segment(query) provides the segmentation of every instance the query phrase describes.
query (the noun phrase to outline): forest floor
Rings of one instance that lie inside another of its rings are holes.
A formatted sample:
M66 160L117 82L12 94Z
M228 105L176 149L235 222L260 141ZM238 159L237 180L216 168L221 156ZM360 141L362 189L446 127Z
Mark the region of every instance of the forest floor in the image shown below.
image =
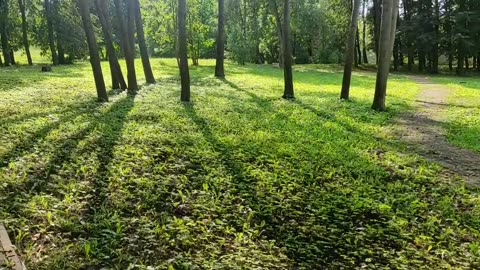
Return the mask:
M342 76L341 67L329 65L297 65L294 69L296 101L283 101L283 71L268 65L238 65L227 62L225 81L213 78L214 60L201 60L199 67L191 67L192 104L179 103L179 78L175 59L151 59L157 84L144 86L137 96L131 97L120 91L109 91L110 103L97 103L90 65L86 62L53 68L52 73L40 73L40 66L0 68L0 219L28 269L353 269L480 269L480 196L476 187L466 185L459 177L444 174L441 166L426 159L408 144L388 132L398 119L421 107L422 88L408 76L393 74L388 85L387 112L378 113L370 109L375 83L375 73L354 72L350 102L338 100ZM434 77L434 82L453 89L448 97L443 126L450 144L478 152L480 79L470 78L465 85L450 77ZM103 63L105 82L110 83L107 63ZM145 82L138 62L139 83Z
M422 76L408 76L420 85L420 92L415 100L416 106L416 110L403 113L399 116L396 122L398 126L395 130L398 136L416 149L420 155L428 159L441 165L446 169L445 173L449 175L456 174L460 176L471 184L475 185L480 184L480 153L454 145L449 140L445 124L448 120L448 115L446 111L449 106L448 100L454 90L448 86L433 82L431 78Z

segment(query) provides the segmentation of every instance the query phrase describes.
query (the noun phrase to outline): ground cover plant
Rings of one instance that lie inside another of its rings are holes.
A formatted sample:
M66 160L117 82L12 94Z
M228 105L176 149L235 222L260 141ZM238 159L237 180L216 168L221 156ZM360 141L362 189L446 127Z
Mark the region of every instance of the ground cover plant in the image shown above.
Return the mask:
M446 85L454 90L448 100L448 112L447 117L448 121L447 128L449 132L448 137L451 142L461 147L467 148L475 151L480 152L480 80L475 77L466 77L462 78L448 77L438 77L434 80L440 83Z
M403 75L392 76L389 82L389 110L382 114L369 109L375 83L375 74L366 72L354 72L350 101L339 101L338 96L342 74L337 67L318 65L297 65L294 70L297 99L289 102L280 98L283 89L282 70L269 65L246 65L226 64L226 79L213 78L214 60L200 60L200 66L192 68L192 103L185 104L178 101L179 81L176 61L172 59L151 59L158 84L145 86L134 98L118 91L109 91L110 103L97 103L88 63L56 67L52 73L39 73L37 67L18 66L0 69L0 219L9 229L19 251L30 269L243 269L351 269L357 267L376 269L474 269L480 267L480 199L474 188L466 188L459 179L443 177L439 167L416 155L386 132L394 115L412 109L418 86Z

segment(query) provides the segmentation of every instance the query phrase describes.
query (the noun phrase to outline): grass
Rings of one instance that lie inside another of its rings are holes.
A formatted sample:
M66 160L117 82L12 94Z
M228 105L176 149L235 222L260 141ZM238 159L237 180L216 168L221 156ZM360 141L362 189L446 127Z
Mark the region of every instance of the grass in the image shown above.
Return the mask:
M434 78L436 82L447 85L454 90L448 101L449 105L447 112L447 122L448 138L452 143L461 147L480 152L480 79L473 77L460 78L456 77L438 77Z
M318 65L298 66L294 72L297 101L282 100L282 72L277 67L227 64L227 80L213 78L213 60L201 60L201 66L192 68L192 104L179 103L179 84L175 59L151 59L158 84L144 87L135 98L111 90L109 104L97 104L89 63L54 68L54 73L40 73L37 67L0 68L0 220L5 223L29 269L244 269L351 269L358 267L373 269L472 269L480 267L480 197L456 179L441 179L438 167L409 152L404 146L386 135L385 129L396 114L411 109L418 87L404 76L393 76L389 86L389 112L377 113L369 109L375 81L373 74L364 72L354 73L351 103L338 100L341 78L340 70ZM108 84L108 69L104 66L105 77Z

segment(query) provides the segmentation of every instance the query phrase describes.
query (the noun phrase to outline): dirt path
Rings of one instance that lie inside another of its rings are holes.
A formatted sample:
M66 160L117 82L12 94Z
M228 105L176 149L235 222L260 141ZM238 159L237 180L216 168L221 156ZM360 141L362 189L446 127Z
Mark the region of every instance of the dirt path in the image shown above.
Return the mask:
M399 117L396 123L399 129L395 128L395 133L404 141L412 145L417 152L424 157L443 166L446 174L455 174L465 179L468 183L477 185L480 184L480 154L472 151L460 148L449 143L446 137L446 132L442 126L445 121L443 111L448 109L447 98L452 90L442 85L434 84L428 77L412 76L410 78L419 84L421 91L416 100L417 110L412 113L407 113Z

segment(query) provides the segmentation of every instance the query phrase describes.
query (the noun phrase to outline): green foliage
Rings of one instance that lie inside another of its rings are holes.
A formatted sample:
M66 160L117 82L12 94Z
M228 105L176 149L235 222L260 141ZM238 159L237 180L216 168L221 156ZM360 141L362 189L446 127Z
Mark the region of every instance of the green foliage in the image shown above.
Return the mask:
M450 141L458 146L474 150L480 153L480 80L475 78L464 78L460 79L456 78L436 78L437 82L445 84L452 88L454 91L449 100L449 108L446 116L448 121L446 125L448 132L448 136Z
M352 82L352 102L341 102L337 96L342 76L339 66L301 65L295 67L296 86L299 90L297 102L280 99L282 91L282 70L267 66L226 64L231 76L226 81L213 78L213 61L201 61L204 65L192 68L193 104L187 105L178 102L178 68L174 59L151 59L160 81L157 85L145 86L135 98L112 91L109 104L97 103L88 63L54 68L54 73L39 73L36 66L3 68L0 84L0 220L5 223L30 269L188 269L340 269L367 268L428 269L479 268L480 219L479 196L456 180L442 180L438 174L439 168L421 159L386 134L391 116L410 108L418 91L416 84L401 76L393 76L390 82L390 112L378 113L368 109L375 84L374 73L356 73Z

